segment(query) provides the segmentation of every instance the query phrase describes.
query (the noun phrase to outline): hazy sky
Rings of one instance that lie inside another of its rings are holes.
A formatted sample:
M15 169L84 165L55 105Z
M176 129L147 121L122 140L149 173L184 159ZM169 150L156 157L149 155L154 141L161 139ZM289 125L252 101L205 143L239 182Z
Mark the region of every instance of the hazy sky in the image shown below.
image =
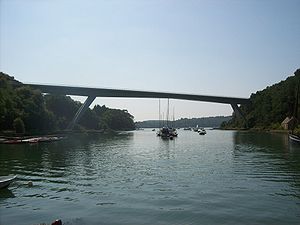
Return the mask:
M48 0L0 0L0 70L13 76L22 82L78 86L119 88L141 90L239 97L249 97L251 93L255 92L284 79L300 67L300 0L240 0L209 0L205 1L181 0L121 0L117 1L85 0L78 1ZM139 120L158 118L158 99L149 99L97 98L94 103L114 108L125 108ZM227 105L187 101L171 100L171 110L175 107L175 117L198 117L220 115L231 115L232 109ZM166 112L166 99L162 103L162 109Z

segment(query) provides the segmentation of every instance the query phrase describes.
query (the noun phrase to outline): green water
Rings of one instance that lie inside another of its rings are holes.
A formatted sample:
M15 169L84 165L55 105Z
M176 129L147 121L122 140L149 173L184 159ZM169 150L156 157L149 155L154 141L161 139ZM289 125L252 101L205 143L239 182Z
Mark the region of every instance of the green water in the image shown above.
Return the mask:
M6 225L50 223L59 217L66 224L126 224L130 225L149 224L161 224L165 225L186 224L299 224L300 218L300 146L289 143L286 134L278 134L209 130L205 136L201 136L194 132L179 130L179 137L173 140L161 140L151 129L120 134L114 136L92 135L75 136L61 142L17 145L0 145L0 175L17 174L18 180L7 190L0 190L0 224ZM34 182L32 188L27 185L28 181Z

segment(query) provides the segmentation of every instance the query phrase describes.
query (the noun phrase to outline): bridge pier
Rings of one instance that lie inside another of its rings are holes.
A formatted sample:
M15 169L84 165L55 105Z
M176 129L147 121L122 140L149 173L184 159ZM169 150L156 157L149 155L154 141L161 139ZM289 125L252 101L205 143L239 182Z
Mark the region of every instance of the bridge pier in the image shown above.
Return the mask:
M239 119L240 118L242 118L245 122L247 127L247 122L246 117L245 117L240 109L236 103L231 103L231 106L233 110Z
M73 119L70 123L67 128L67 130L72 130L77 122L79 121L82 116L89 107L94 100L95 100L96 96L88 96L88 97L85 101L83 105L79 108L75 115Z

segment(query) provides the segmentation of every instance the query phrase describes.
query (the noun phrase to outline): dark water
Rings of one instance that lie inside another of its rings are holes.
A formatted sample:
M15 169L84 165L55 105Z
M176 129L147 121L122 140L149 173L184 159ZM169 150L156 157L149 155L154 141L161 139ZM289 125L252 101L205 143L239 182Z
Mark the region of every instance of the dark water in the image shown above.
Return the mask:
M76 136L57 143L44 143L28 145L0 145L0 175L17 174L19 179L7 190L0 190L0 223L4 225L50 223L58 217L66 224L126 224L130 225L149 224L251 224L300 224L300 146L289 143L286 134L257 133L210 130L203 137L191 131L179 130L179 137L174 140L165 141L155 136L155 132L145 130L120 134L115 136ZM33 188L26 185L29 181L33 181Z

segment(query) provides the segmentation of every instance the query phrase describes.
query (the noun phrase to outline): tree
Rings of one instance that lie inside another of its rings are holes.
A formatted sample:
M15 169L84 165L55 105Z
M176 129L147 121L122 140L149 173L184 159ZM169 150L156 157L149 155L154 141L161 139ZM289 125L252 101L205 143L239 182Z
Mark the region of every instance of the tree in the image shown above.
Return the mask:
M16 130L16 132L24 132L26 127L26 132L45 132L59 129L63 130L66 129L78 110L83 105L79 102L74 100L67 96L59 95L44 95L38 90L34 90L28 86L23 85L12 77L0 72L0 131L9 130ZM135 128L132 115L131 115L125 110L110 109L105 106L100 106L96 105L93 110L88 109L79 121L78 126L82 129L92 129L94 130L101 129L130 130Z
M241 105L241 109L246 117L248 124L249 128L273 128L278 126L287 116L291 117L294 113L294 109L296 100L296 91L298 82L300 78L300 68L294 74L294 76L290 76L285 80L266 88L251 95L250 100L251 103L248 105ZM241 128L243 123L237 118L233 117L234 118L225 125L225 127L232 127Z
M15 119L13 123L13 127L15 128L16 133L22 134L25 133L25 127L24 123L22 119L18 117L18 118Z

